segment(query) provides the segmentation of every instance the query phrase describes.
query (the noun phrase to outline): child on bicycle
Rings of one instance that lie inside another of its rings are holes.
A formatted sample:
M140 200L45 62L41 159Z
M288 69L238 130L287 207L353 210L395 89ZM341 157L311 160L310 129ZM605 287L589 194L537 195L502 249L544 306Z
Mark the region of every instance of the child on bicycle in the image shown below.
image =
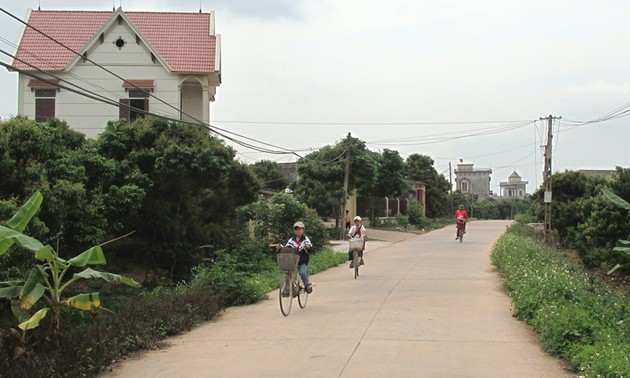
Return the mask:
M304 234L305 228L304 223L299 221L294 224L293 228L295 235L289 239L286 245L288 247L296 248L299 254L298 271L304 283L307 293L312 293L312 285L310 282L307 269L310 258L309 253L313 246L309 238Z
M365 228L362 224L362 218L359 216L354 216L354 224L347 233L352 238L361 238L366 239L367 237ZM354 268L353 261L353 252L349 248L348 255L348 261L350 261L349 268ZM359 252L360 261L360 265L364 265L363 254L364 248Z
M456 237L455 241L459 239L459 230L462 229L464 234L466 233L466 226L468 215L468 214L463 204L460 204L458 210L457 210L455 215L457 224L456 227Z

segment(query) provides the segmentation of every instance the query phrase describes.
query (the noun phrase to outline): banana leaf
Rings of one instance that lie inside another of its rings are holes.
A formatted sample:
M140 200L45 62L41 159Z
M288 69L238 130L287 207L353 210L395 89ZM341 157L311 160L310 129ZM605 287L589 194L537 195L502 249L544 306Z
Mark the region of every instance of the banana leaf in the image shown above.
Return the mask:
M6 227L15 231L22 232L40 207L43 199L43 197L39 191L32 195L29 199L5 225ZM0 255L4 254L15 241L12 239L4 239L0 237Z
M48 308L42 308L34 314L31 318L26 321L19 324L18 327L24 331L35 328L39 325L40 321L45 317L48 311Z
M4 282L0 282L0 299L10 299L18 297L21 291L25 281L6 281Z
M97 313L101 306L100 298L98 293L87 293L85 294L79 294L63 301L62 304L66 305L66 306L84 311L88 311L92 313Z
M119 275L106 272L97 271L91 268L87 268L81 272L74 274L74 277L82 278L87 279L101 279L107 282L123 283L130 286L135 287L140 287L141 285L133 279L125 277Z
M21 290L19 294L20 307L25 310L30 309L43 295L45 291L45 287L42 285L43 279L40 270L36 268L33 268L30 273L28 278Z
M87 250L67 261L71 265L77 267L83 267L87 265L106 264L105 256L102 249L100 245L99 246L95 246Z
M628 256L630 256L630 241L626 240L618 240L616 246L612 249L615 251L621 252L627 255Z
M0 226L0 255L4 254L13 243L16 243L22 247L35 252L42 248L44 246L39 241L29 236L23 234L10 228L4 226Z
M603 194L611 201L616 205L627 210L630 210L630 203L629 203L620 197L613 193L605 189L603 189Z

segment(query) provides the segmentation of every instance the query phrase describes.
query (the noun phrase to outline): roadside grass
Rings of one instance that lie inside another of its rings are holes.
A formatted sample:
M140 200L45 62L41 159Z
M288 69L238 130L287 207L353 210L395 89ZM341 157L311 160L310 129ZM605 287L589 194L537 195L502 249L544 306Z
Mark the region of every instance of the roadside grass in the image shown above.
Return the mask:
M582 377L630 377L630 298L624 293L614 288L596 276L584 270L575 260L559 251L550 249L534 240L531 232L524 224L515 224L497 241L492 254L492 260L505 278L505 286L514 303L514 316L529 323L539 335L540 342L544 350L567 360Z
M19 359L13 359L12 354L16 344L11 337L0 337L0 377L93 377L118 360L135 351L154 348L165 338L190 330L197 325L214 317L224 308L229 306L250 304L267 298L269 292L277 288L281 273L272 254L263 252L259 244L253 243L241 251L219 254L217 260L210 265L198 267L191 281L181 283L175 287L157 287L150 291L112 288L102 290L102 298L111 311L103 313L95 318L79 313L68 313L64 318L63 333L33 347ZM312 255L309 265L310 275L344 263L347 258L347 254L325 249ZM31 331L34 336L44 336L41 329Z

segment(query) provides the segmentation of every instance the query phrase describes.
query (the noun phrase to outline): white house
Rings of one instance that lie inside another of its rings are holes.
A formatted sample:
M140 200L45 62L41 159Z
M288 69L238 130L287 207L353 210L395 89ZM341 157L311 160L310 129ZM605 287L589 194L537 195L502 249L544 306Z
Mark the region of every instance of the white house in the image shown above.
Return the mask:
M506 197L510 197L523 198L527 195L526 188L528 181L523 181L520 175L515 171L508 177L508 182L500 182L500 190L501 196Z
M126 12L119 8L113 11L53 11L29 10L24 20L30 25L80 54L76 54L30 27L23 27L17 42L18 47L10 64L19 73L18 86L18 114L40 121L53 117L65 120L72 128L85 133L88 137L95 136L105 128L107 121L122 118L133 120L145 111L183 120L198 120L208 124L210 117L209 102L214 100L217 88L221 83L220 35L216 35L214 13ZM62 86L103 97L121 107L100 102L72 92Z

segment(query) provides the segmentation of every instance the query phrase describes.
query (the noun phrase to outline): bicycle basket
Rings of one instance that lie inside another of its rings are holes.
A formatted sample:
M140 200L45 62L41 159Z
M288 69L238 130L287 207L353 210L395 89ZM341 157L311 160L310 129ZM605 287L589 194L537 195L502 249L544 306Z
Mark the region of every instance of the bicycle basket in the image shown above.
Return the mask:
M353 238L348 240L350 250L363 250L364 248L364 239L357 238Z
M289 271L293 271L297 270L297 266L299 259L299 255L295 253L295 249L288 247L283 247L277 255L277 261L278 267L282 270Z

